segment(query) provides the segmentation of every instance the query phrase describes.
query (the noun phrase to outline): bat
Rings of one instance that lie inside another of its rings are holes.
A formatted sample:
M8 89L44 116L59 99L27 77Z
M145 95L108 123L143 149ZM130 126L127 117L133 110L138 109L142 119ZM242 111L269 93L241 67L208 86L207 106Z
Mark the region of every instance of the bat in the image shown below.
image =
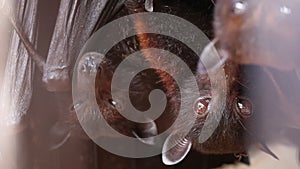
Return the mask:
M239 136L231 138L225 136L223 141L219 145L223 145L227 146L226 139L229 143L232 139L233 140L239 143L229 146L228 145L228 150L223 151L218 148L212 146L217 144L214 142L207 143L207 146L202 145L198 145L196 137L197 137L197 130L201 130L201 121L203 117L205 117L207 112L200 110L196 110L201 117L198 118L199 124L195 124L195 132L189 133L188 137L184 139L184 150L179 149L174 153L168 154L168 152L164 154L165 159L170 160L164 162L173 164L177 163L184 158L186 154L189 150L192 144L194 148L202 152L211 153L225 153L229 152L233 153L237 152L239 153L245 150L243 143L239 142L243 136ZM235 106L237 105L242 106L237 110L235 109L231 111L232 108L228 108L230 113L224 113L229 115L227 116L232 116L232 121L231 125L225 126L220 128L217 133L221 133L221 131L226 130L226 126L228 129L227 136L232 132L238 131L237 133L241 134L247 131L243 126L241 121L237 120L244 115L240 109L244 109L248 112L249 104L251 108L251 103L248 99L242 98L238 95L233 95L231 99L234 98L240 98L241 102L235 102L231 100L228 104L236 103ZM122 101L118 101L106 99L110 97L103 95L101 100L105 102L99 102L106 105L100 107L109 107L109 110L105 111L109 115L113 115L115 111L113 108L115 106L122 105ZM52 91L52 89L56 90L66 89L65 87L68 82L68 76L68 70L67 73L62 73L63 76L59 75L58 80L58 85L49 85L48 90ZM162 76L162 73L158 72L165 86L165 90L167 85L173 87L167 90L168 94L170 98L176 98L178 94L176 91L172 85L173 81L167 76ZM210 102L209 96L204 98L199 96L199 98L195 98L197 101L197 105L205 104ZM64 71L69 69L68 66L50 63L47 68L52 69L54 68L49 65L56 65L58 67L58 71ZM178 104L176 99L174 99L175 101L171 102L173 106L170 106L171 110L176 109ZM191 67L196 67L198 61L194 57L194 60L190 60ZM116 117L109 117L105 120L111 121L111 123L115 123L114 119L115 120L119 118L116 114ZM136 127L130 123L125 123L125 126L129 127L131 131ZM150 2L145 9L152 12L151 5L153 2ZM148 47L152 45L152 44L143 43L140 38L141 46ZM172 139L172 134L169 139L166 141L165 145L168 146L168 141ZM99 93L105 93L107 90L105 86L104 89ZM228 73L231 77L237 76L236 74ZM151 131L150 135L156 134L156 131ZM232 66L234 67L229 69L235 70L238 67ZM191 107L198 107L193 104L195 103L191 103ZM231 87L235 85L229 83L232 85L227 91L231 91ZM66 57L67 63L70 58ZM233 81L232 79L228 79L229 82ZM230 62L226 65L230 67ZM202 80L199 84L203 84ZM226 124L226 120L222 123ZM118 130L118 126L115 126L117 130ZM53 71L56 71L55 66ZM63 87L60 87L60 84L62 84ZM151 57L149 60L151 64ZM51 77L47 75L46 78ZM235 130L228 130L233 128ZM56 75L60 74L56 72ZM143 87L144 85L139 84ZM242 108L246 106L246 108ZM198 78L201 79L201 77Z
M278 119L272 126L284 126L294 128L300 128L298 121L300 117L297 109L299 94L299 78L298 74L300 61L298 56L299 50L297 46L299 39L300 22L296 19L300 14L297 8L299 2L290 0L282 2L280 1L271 1L267 0L261 1L249 1L245 0L239 1L226 0L224 1L218 1L216 5L214 27L217 43L218 50L223 52L224 56L227 55L229 59L242 64L253 64L262 66L269 77L269 82L266 82L264 79L256 78L256 83L260 84L261 88L267 88L271 85L275 88L278 95L279 100L273 101L272 99L263 101L265 105L264 111L266 115L261 115L266 124L270 112L274 116L277 111ZM274 104L280 104L280 107L276 112L269 106Z
M99 105L99 107L106 121L118 131L126 135L138 137L142 141L148 144L152 144L153 140L149 140L146 136L154 136L157 132L156 124L153 122L142 124L133 123L121 116L116 109L116 107L122 105L124 106L123 99L113 100L110 92L111 80L114 70L119 63L121 58L138 49L138 42L133 39L129 39L119 44L111 50L113 54L108 53L107 60L106 62L99 66L99 71L97 74L96 86L97 94L97 98ZM147 77L141 75L136 78L138 79L133 81L135 87L133 92L131 92L132 97L137 99L132 99L133 102L140 100L144 101L133 104L142 109L144 109L150 104L146 101L151 89L159 86L157 84L159 80L155 79L156 77L150 73ZM84 66L84 69L88 69L90 59L92 56L91 54L90 57L84 58L77 71L81 78L77 79L85 79L87 80L79 80L77 85L84 89L84 88L88 89L91 84L92 79L86 79L89 75L81 71ZM68 116L63 118L62 123L60 123L56 126L66 126L64 127L54 127L58 129L63 128L70 128L71 124L75 127L74 123L78 124L75 116ZM83 114L81 119L85 119L88 124L89 120L93 120L93 117L89 117L89 112L92 112L94 110L88 110ZM70 134L66 134L67 130L63 136L62 142L52 147L52 149L58 148L62 143L66 141ZM74 106L79 107L84 109L88 109L94 106L88 105L84 105L84 103L74 103ZM98 132L102 129L98 129L94 135L95 137L100 136L106 136L110 133ZM88 98L87 94L82 94ZM114 3L115 6L119 4ZM103 16L108 15L104 13ZM60 125L63 123L65 125ZM151 5L151 1L149 4ZM122 14L122 10L120 13ZM100 119L96 117L96 119ZM133 46L129 45L132 44Z
M186 118L183 118L182 123L186 123L193 120L189 119L193 112L199 114L194 125L190 133L186 136L180 135L183 133L177 133L177 129L181 126L174 127L174 132L167 139L164 146L162 159L165 164L170 165L176 164L183 160L192 147L197 150L203 153L214 154L243 153L250 144L250 140L254 140L259 143L264 151L276 158L276 155L269 150L267 146L263 143L262 139L255 136L244 124L253 113L252 106L253 108L252 101L247 97L243 96L243 91L245 87L242 84L243 77L239 73L241 66L235 63L227 61L229 62L219 64L218 68L223 67L224 66L227 87L226 91L227 95L227 100L225 105L222 105L217 101L211 95L212 92L219 94L222 91L213 91L209 87L209 80L203 72L196 72L196 77L198 80L198 86L200 86L200 91L203 95L198 96L198 98L193 98L189 108L186 108ZM222 119L217 130L210 139L203 143L199 143L198 138L207 116L214 116L214 113L221 113L216 111L221 109L219 108L223 106L225 107L222 114ZM178 102L180 102L179 94L173 80L163 72L156 71L167 90L166 92L172 106L170 106L168 112L178 109ZM145 34L139 34L138 37L142 47L157 47L156 44L163 44L159 41L163 39L157 35L155 41L151 35ZM143 4L136 1L128 1L124 4L132 11L132 13L144 11ZM153 59L152 53L143 53L151 65L163 65L169 67L173 67L172 63L163 62ZM197 63L197 55L195 60L191 59L186 61L186 57L190 55L181 56L189 65L193 69L193 63ZM145 28L142 26L143 20L139 20L136 26L136 31L139 32ZM183 80L186 85L187 92L192 93L194 91L187 91L193 87L188 86L190 80ZM190 112L191 107L195 108L196 110ZM205 111L210 107L211 112L209 111ZM212 104L211 100L215 100ZM201 107L201 109L196 109ZM175 144L172 148L171 146Z
M257 110L257 106L248 92L253 84L249 83L249 78L245 78L243 72L248 73L258 68L246 68L233 62L227 62L221 67L224 69L226 78L226 100L225 105L222 105L220 99L221 91L213 91L217 89L211 88L209 79L206 74L197 75L198 84L200 87L200 93L203 93L197 98L189 100L193 108L193 112L189 106L184 108L186 117L183 117L182 122L191 121L190 117L192 113L197 113L197 119L190 132L185 136L175 127L174 131L166 140L163 150L168 150L163 152L163 160L165 164L171 165L176 164L182 160L192 148L203 153L212 154L226 154L230 153L239 154L246 152L250 145L258 145L261 150L277 159L279 158L267 147L264 139L257 130L256 133L250 126L260 123L258 122L256 113L260 113ZM198 141L205 122L209 117L216 118L221 106L224 107L222 111L222 118L217 128L208 140L204 142ZM189 88L187 83L186 92L192 93L195 91L189 91L190 87ZM216 99L213 98L211 94L213 92L217 93ZM171 149L170 146L175 144Z

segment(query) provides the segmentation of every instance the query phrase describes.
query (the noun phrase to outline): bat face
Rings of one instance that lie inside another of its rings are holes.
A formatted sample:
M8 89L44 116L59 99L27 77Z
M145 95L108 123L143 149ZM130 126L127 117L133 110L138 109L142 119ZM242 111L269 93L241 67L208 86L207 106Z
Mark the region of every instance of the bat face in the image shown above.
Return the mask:
M214 154L241 153L245 151L251 139L247 138L247 132L245 128L247 120L252 116L253 112L253 107L252 103L248 97L244 95L243 91L245 87L240 84L243 81L239 74L238 74L240 70L239 66L233 63L226 63L224 67L227 75L226 81L227 87L227 91L225 105L217 98L222 96L220 96L218 91L215 97L218 99L213 99L211 94L209 94L205 103L201 99L195 101L194 106L197 106L201 100L200 106L202 103L205 110L204 116L198 113L196 122L195 126L192 130L191 135L192 141L195 149L203 153ZM216 116L215 113L221 113L222 117L217 128L216 129L208 140L202 143L199 140L200 133L203 127L204 123L208 116ZM222 112L216 112L223 106ZM215 92L210 88L210 93ZM198 82L198 84L202 84L203 82ZM200 89L203 90L208 90L206 89Z
M224 103L222 103L220 97L222 97L220 93L222 89L218 87L212 88L210 83L210 79L207 74L200 74L196 75L199 88L200 96L196 98L185 100L190 102L189 107L184 107L184 117L182 117L182 123L186 123L190 121L194 122L192 128L189 133L185 136L178 133L180 126L175 127L174 132L166 139L164 150L169 150L163 153L163 161L167 164L172 165L181 161L187 154L191 147L200 152L208 154L218 154L241 153L247 150L247 148L253 140L251 140L249 132L247 128L248 121L251 120L253 113L253 105L251 99L246 95L244 91L247 90L247 81L243 79L241 66L233 62L226 61L224 68L226 79L226 99ZM207 140L201 141L200 136L205 132L203 129L208 118L213 119L208 123L212 123L219 121L216 129ZM189 80L187 80L184 93L194 92L189 84ZM176 138L178 142L174 147L170 148L171 144ZM191 114L196 114L196 120L194 121L190 119ZM221 119L218 120L218 115L221 114ZM215 92L214 96L211 95Z
M151 91L156 88L159 88L158 77L153 70L147 70L137 74L130 82L129 88L124 87L124 85L128 79L123 76L119 78L117 76L113 84L113 77L117 73L115 72L119 65L123 60L125 56L131 54L136 48L137 44L133 37L121 42L112 48L106 55L98 67L98 69L95 81L95 91L97 103L100 111L104 119L97 119L101 121L95 123L105 122L121 134L133 137L133 136L142 138L152 136L157 134L157 128L155 122L143 123L136 123L130 119L121 114L122 110L126 113L137 113L135 112L128 112L129 103L130 104L139 111L145 111L149 109L150 105L148 97ZM139 65L134 62L131 66L128 65L122 69L122 73L132 73ZM111 134L104 131L101 134L101 129L96 127L95 130L100 135L106 136ZM92 120L87 112L82 114L83 117L87 119L87 123ZM85 81L82 87L84 88L86 83ZM87 81L92 81L92 79L88 79ZM127 46L123 44L130 44Z
M265 65L284 70L291 69L299 67L299 61L298 57L299 49L296 44L299 44L300 27L300 23L297 19L300 15L298 8L299 4L299 1L290 0L286 1L277 0L273 1L269 0L256 0L252 1L248 0L226 0L222 1L218 1L216 5L214 26L216 38L220 41L220 48L225 50L230 58L240 63L247 64L252 64Z

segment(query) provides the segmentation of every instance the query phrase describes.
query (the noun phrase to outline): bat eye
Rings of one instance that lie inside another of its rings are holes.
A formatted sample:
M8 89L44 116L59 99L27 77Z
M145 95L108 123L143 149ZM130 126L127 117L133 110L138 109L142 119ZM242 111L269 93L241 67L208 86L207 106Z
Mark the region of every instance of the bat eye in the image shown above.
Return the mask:
M244 13L245 13L245 12L247 8L247 3L243 0L236 0L238 1L234 1L232 5L232 13L235 15L240 15Z
M201 97L199 98L195 101L193 109L195 113L196 113L201 116L205 116L206 115L208 111L207 112L209 104L209 103L211 99L210 97Z
M112 106L118 110L123 110L123 105L122 105L121 101L116 101L112 99L109 99L108 101Z
M115 103L117 102L111 99L108 100L108 101L111 105L115 107L117 103Z
M242 117L246 118L252 115L253 111L253 106L250 100L249 100L245 98L238 98L237 101L237 109L239 113Z

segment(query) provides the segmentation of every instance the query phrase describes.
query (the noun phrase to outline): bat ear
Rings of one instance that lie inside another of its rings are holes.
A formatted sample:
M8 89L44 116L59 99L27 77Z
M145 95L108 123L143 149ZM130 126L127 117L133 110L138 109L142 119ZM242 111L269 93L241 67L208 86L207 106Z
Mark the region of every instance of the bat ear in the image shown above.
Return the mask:
M259 142L257 145L258 148L262 151L276 159L279 160L279 159L269 148L264 142Z
M146 0L145 3L145 9L149 12L153 12L153 0Z
M158 133L158 131L156 123L152 120L148 123L145 123L137 125L137 128L138 132L132 131L133 135L142 142L149 145L153 145L155 144L155 140L154 140L153 136L156 136Z
M205 74L211 71L213 71L221 67L223 67L222 66L228 58L228 54L223 50L217 50L215 46L219 40L216 37L213 41L206 45L202 52L200 56L200 59L198 63L197 69L197 73L200 74ZM222 52L220 55L220 51Z
M165 165L174 165L182 161L188 153L190 151L192 144L190 140L185 137L182 137L182 135L176 133L172 133L166 140L163 146L162 155L162 160Z

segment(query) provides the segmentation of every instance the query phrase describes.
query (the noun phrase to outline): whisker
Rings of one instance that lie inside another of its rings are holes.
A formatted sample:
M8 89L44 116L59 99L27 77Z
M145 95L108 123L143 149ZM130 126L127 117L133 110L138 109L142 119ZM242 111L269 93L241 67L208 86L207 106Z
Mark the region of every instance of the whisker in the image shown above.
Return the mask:
M274 77L270 71L266 68L262 69L266 72L273 84L278 94L281 101L284 105L289 105L288 101L287 103L287 98L286 98L281 90L279 85L276 81ZM284 108L289 109L290 109L290 106L287 106Z
M249 89L249 87L247 85L236 79L233 80L235 81L239 84L247 89Z

